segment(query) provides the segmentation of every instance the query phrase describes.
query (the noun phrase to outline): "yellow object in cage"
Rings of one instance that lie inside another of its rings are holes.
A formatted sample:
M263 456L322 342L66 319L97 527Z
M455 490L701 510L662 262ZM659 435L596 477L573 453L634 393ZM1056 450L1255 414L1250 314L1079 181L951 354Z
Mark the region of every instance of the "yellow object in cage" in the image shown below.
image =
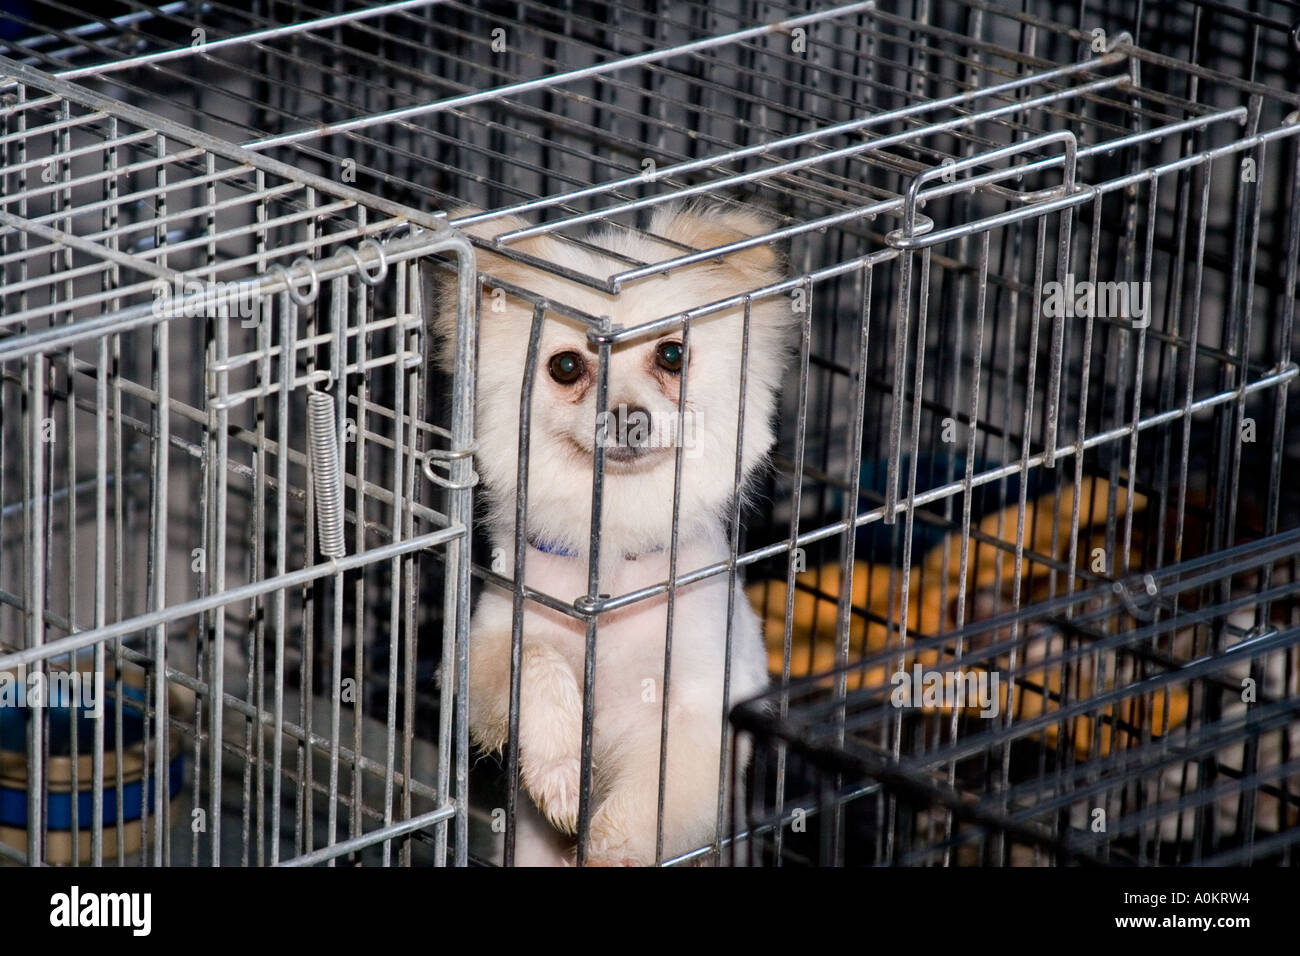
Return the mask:
M957 630L962 537L953 533L910 571L905 623L898 612L903 569L856 560L853 568L847 656L849 662L898 646L901 625L913 637ZM1058 563L1068 556L1075 491L1066 488L1037 497L1024 516L1025 545L1018 583L1014 557L1019 515L1016 506L983 516L967 543L966 584L967 605L977 604L992 591L1010 592L1019 582L1023 598L1050 573L1043 556ZM841 588L841 564L833 562L797 574L789 626L789 675L795 677L825 672L836 666L838 605ZM1188 708L1187 690L1178 687L1165 692L1132 697L1068 720L1077 756L1108 755L1116 742L1116 726L1125 734L1158 736L1185 721ZM1121 681L1113 670L1104 686L1097 684L1090 655L1024 674L1012 683L997 683L998 713L1005 713L1009 703L1014 720L1025 720L1058 710L1063 689L1071 701L1089 697ZM774 580L751 583L746 592L763 621L771 674L782 675L786 667L786 581ZM1079 488L1080 538L1091 528L1090 516L1105 516L1111 489L1107 481L1086 476ZM847 689L884 688L890 684L900 662L848 670ZM1064 646L1061 636L1024 637L1018 670L1034 658L1052 659ZM917 663L929 670L954 661L952 652L933 649L917 652L900 648L900 658L909 670ZM1115 489L1115 518L1146 509L1146 497L1121 487ZM1062 725L1053 723L1044 729L1047 743L1054 746ZM952 712L947 704L924 706L925 711Z

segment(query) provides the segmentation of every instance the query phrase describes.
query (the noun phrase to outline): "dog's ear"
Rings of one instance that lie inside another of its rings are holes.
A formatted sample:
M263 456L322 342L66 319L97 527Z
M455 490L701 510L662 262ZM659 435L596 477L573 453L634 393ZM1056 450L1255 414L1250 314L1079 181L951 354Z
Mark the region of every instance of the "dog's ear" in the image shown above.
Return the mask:
M434 331L439 341L436 355L439 366L450 369L454 356L457 313L457 286L455 273L439 268L436 308L434 318ZM475 260L477 272L484 276L484 298L492 296L497 286L492 282L493 278L526 288L533 285L542 273L534 267L476 245ZM518 216L507 215L469 224L461 228L466 235L490 241L505 233L525 227L529 224ZM509 244L509 249L548 261L556 258L553 239L545 234ZM479 214L483 211L476 207L460 207L448 211L448 219L454 221ZM481 320L493 311L485 305Z
M653 236L669 240L699 251L714 249L749 238L765 235L778 228L774 220L751 208L730 207L718 204L668 204L657 209L652 217L647 231ZM783 265L776 249L769 242L750 246L725 255L721 262L710 260L710 267L722 273L729 273L743 284L756 287L778 281L783 273Z
M532 266L480 246L476 246L476 262L478 271L489 279L497 278L509 283L526 287L532 284L529 280L538 277L538 270ZM529 223L516 215L505 215L465 225L461 230L469 236L491 242L501 235L528 227ZM543 233L505 246L512 252L547 261L557 260L556 240ZM456 220L480 214L482 210L472 207L463 207L449 212L449 219ZM485 287L494 288L489 280Z

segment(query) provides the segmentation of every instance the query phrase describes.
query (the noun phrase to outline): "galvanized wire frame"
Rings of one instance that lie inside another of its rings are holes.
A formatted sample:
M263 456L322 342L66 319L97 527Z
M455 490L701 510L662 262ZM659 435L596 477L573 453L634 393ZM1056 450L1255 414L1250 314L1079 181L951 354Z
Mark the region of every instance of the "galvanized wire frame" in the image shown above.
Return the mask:
M105 716L93 719L93 806L88 863L104 864L104 787L116 795L114 858L124 863L123 708L143 718L141 794L153 793L139 812L142 862L173 863L171 801L158 799L183 734L192 744L195 826L189 862L221 863L227 755L242 763L242 862L311 865L377 847L388 863L396 839L427 830L439 866L452 846L463 864L467 846L467 749L451 696L464 665L472 475L474 270L472 248L433 217L400 213L397 207L0 58L6 164L0 176L4 252L0 360L4 367L4 487L21 473L21 498L4 491L5 516L22 524L21 550L6 522L4 583L17 574L23 587L2 592L5 609L22 621L22 635L0 633L0 672L38 673L89 648L97 675L111 662L114 773L105 774ZM441 556L446 580L442 625L443 708L429 780L418 779L412 759L416 606L415 558L425 552ZM347 626L355 626L358 659L378 613L365 575L387 568L391 670L385 747L376 755L362 740L361 696L352 697L353 741L342 741L342 650ZM424 410L429 342L423 273L443 253L454 255L459 329L448 428L429 425ZM48 709L28 718L26 854L6 847L6 856L34 864L47 860ZM328 728L312 727L313 594L328 600L330 662ZM126 479L141 483L147 505L147 596L137 610L126 554L134 550ZM249 601L247 686L226 690L227 611ZM169 532L198 518L192 598L167 589L179 555ZM93 488L93 588L78 587L77 499ZM124 470L123 432L147 437L151 460L139 479ZM172 452L198 464L197 511L187 509ZM167 629L192 625L197 657L172 661ZM298 718L286 711L286 650L299 652ZM147 382L123 347L142 331L152 338ZM198 370L174 362L176 330L202 350ZM124 671L141 672L149 701L125 701ZM398 660L406 661L405 718L396 720ZM67 428L66 452L57 457L42 427ZM188 718L173 713L177 689L201 702ZM249 525L236 531L226 510L237 494ZM426 504L428 481L445 487L445 511ZM316 793L328 801L324 834L314 832ZM79 793L77 735L72 733L70 788ZM92 478L77 461L78 444L93 446ZM80 812L71 813L72 863L78 855ZM312 780L318 753L328 764L326 785ZM355 585L354 621L344 624L345 598ZM78 427L80 409L90 412L93 435ZM344 762L352 767L350 794L340 780ZM339 808L348 810L347 837L339 835ZM296 769L285 765L286 738L295 751ZM66 520L52 523L60 499L66 500ZM243 740L224 739L233 717ZM231 580L229 555L246 566ZM67 385L56 388L54 370L63 368ZM67 565L49 565L55 546ZM175 227L196 222L195 237ZM390 487L371 483L381 469ZM281 826L287 803L295 823Z
M960 537L954 616L959 657L969 619L968 575L989 545L1015 581L1011 595L994 594L995 612L1025 610L1042 574L1050 598L1187 558L1189 514L1209 510L1206 549L1224 550L1238 539L1243 446L1230 440L1255 402L1269 410L1273 425L1262 467L1244 476L1265 507L1254 533L1269 535L1295 520L1283 481L1295 292L1297 95L1264 69L1224 76L1205 37L1220 13L1195 3L1192 55L1171 58L1112 27L1099 45L1086 20L1064 24L995 3L708 4L684 2L664 11L626 3L560 11L527 1L504 10L416 0L327 15L311 7L248 11L169 4L76 30L56 29L26 48L32 61L79 82L123 90L158 108L179 109L231 141L336 179L346 159L359 184L415 210L473 202L486 209L454 224L483 227L512 212L538 221L477 242L497 253L609 294L633 294L648 277L772 241L789 246L790 278L693 311L626 328L525 288L509 291L534 303L533 338L549 313L583 321L600 358L599 411L606 411L610 349L772 297L802 294L805 306L766 515L730 521L731 559L705 568L676 568L662 585L603 598L595 576L601 539L594 519L587 595L542 595L521 587L525 541L516 540L516 582L475 564L474 576L515 591L511 717L517 721L523 601L532 600L587 623L579 857L591 820L592 681L599 616L713 575L765 574L786 584L771 615L784 621L779 682L787 688L798 665L792 632L796 595L817 594L832 613L833 696L841 713L860 703L850 692L853 626L885 625L897 660L932 638L911 615L911 596L934 588L949 603L948 552L939 582L915 566L917 534L929 527ZM633 229L647 211L674 200L739 197L774 209L780 227L765 236L683 253L668 263L633 262L608 280L531 259L511 246L542 234L581 246L590 223ZM1043 285L1076 270L1090 280L1131 279L1160 285L1161 320L1139 330L1105 319L1063 320L1042 315ZM1074 503L1051 519L1069 525L1065 555L1036 551L1029 488L1037 475L1060 472L1054 495ZM860 533L890 525L897 566L859 571ZM849 598L858 575L888 575L889 610L859 608ZM967 430L954 456L921 472L943 418ZM992 492L1016 514L990 537L974 515L975 501ZM517 722L510 733L505 860L514 852ZM794 557L809 551L838 569L838 588L799 575ZM775 820L786 818L786 739L776 732ZM1018 726L1007 723L988 780L1006 782ZM885 723L884 751L897 763L904 759L904 722L897 714ZM1158 517L1118 508L1117 495L1139 489L1160 503ZM1099 477L1109 490L1100 515L1080 506L1083 483ZM1013 622L1009 667L1027 647L1028 614ZM527 429L521 428L518 515L525 514ZM715 841L686 859L716 855L728 844L720 805ZM832 801L831 862L841 860L840 804ZM1105 573L1079 565L1097 543L1112 559ZM885 479L871 488L860 463L881 454ZM592 518L600 514L603 466L596 451ZM1211 507L1188 505L1202 468ZM1255 42L1276 18L1245 18ZM1214 216L1225 201L1233 220L1223 235ZM1256 163L1252 189L1239 176L1240 160ZM771 701L780 718L791 714L785 691ZM1271 325L1259 335L1249 321L1262 310ZM383 75L347 68L380 59ZM1192 424L1212 416L1208 440Z

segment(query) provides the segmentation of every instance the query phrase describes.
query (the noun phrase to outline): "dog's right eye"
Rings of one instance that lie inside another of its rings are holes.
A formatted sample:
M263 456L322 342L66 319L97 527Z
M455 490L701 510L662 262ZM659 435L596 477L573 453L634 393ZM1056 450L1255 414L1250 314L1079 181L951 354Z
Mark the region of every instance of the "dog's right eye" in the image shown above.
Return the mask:
M561 384L572 384L583 376L585 369L585 363L581 355L572 351L555 354L549 361L549 373L554 380Z

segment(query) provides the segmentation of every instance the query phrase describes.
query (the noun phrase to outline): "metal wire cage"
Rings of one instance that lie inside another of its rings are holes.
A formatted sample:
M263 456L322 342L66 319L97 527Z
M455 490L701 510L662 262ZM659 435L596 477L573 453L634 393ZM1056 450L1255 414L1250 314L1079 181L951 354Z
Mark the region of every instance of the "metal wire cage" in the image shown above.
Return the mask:
M1294 455L1285 416L1295 304L1297 167L1294 139L1281 149L1278 179L1252 184L1259 155L1250 151L1220 168L1213 149L1194 155L1200 133L1174 150L1142 147L1112 168L1102 159L1126 154L1080 146L1097 161L1082 177L1099 188L1140 182L1113 216L1079 214L1074 235L1039 231L1038 243L983 227L974 295L982 316L1002 270L1021 266L1016 241L1041 255L1042 241L1060 240L1055 279L1070 281L1060 262L1087 262L1090 278L1114 249L1110 275L1153 278L1150 334L1107 335L1106 351L1065 353L1078 393L1074 480L1031 471L1038 447L1052 456L1052 390L1013 408L1000 460L1021 459L1001 490L976 491L989 442L974 438L954 463L936 426L961 421L958 402L912 405L912 443L902 440L903 461L862 474L885 485L911 465L909 499L941 504L943 520L919 510L892 541L860 534L854 556L796 575L764 598L784 610L784 645L802 675L832 661L840 666L740 707L736 723L762 737L746 823L752 860L772 864L1290 864L1297 828L1294 538L1273 533L1296 522L1284 475ZM1227 108L1235 94L1254 116L1268 111L1261 76L1293 89L1292 22L1205 4L1156 4L1146 13L1194 23L1189 55L1235 74L1210 73L1175 57L1138 52L1140 90ZM923 278L921 295L938 295L941 336L970 334L966 321L945 317L945 302L962 311L963 255L944 263L941 244L921 267L948 273L940 285ZM946 372L972 376L970 420L975 420L981 368L963 356L959 340L934 352ZM1268 402L1241 398L1250 361L1281 374ZM1031 342L1052 259L1034 266ZM1299 117L1286 95L1274 114L1285 138ZM1208 414L1217 377L1221 397L1235 390L1237 410ZM1229 28L1222 45L1205 43L1210 23ZM1272 440L1256 442L1260 411L1272 427ZM1134 134L1146 124L1131 114L1116 124ZM1283 275L1274 298L1265 258ZM1100 358L1102 394L1088 397ZM1036 366L1031 356L1023 381L1032 393ZM1173 203L1157 196L1177 184Z
M1293 632L1273 621L1293 613L1276 553L1232 550L1296 525L1300 504L1285 478L1294 433L1285 410L1297 371L1291 357L1300 230L1294 60L1285 5L1241 17L1214 4L1144 4L1141 21L1109 4L1050 4L1033 12L986 2L466 4L423 0L327 10L294 3L137 5L84 21L62 5L7 19L15 60L240 146L240 162L434 230L449 209L480 250L629 302L655 278L758 245L779 245L790 273L728 299L616 329L609 316L524 286L541 322L579 321L608 346L778 301L799 318L772 468L746 514L731 515L727 559L639 593L525 594L586 627L592 657L603 620L694 581L748 578L776 692L741 710L741 725L757 740L746 829L719 818L711 841L660 862L1071 862L1283 858L1295 832ZM445 664L464 648L411 644L428 607L463 621L469 596L434 574L406 613L400 673L397 617L357 619L353 672L407 711L372 710L393 747L465 767L465 726L453 724L447 680L436 691L421 654ZM579 250L594 225L643 236L654 211L680 199L762 208L776 224L765 234L736 242L683 243L668 261L627 260L612 275L561 268L522 250L543 235ZM971 721L961 707L881 707L891 676L943 665L1006 678L996 721ZM512 862L528 804L513 783L518 751L507 754L505 781L478 769L461 858ZM598 798L592 789L592 710L584 714L581 847ZM307 830L352 804L331 785L322 808L300 800L295 816ZM1226 705L1241 661L1263 689L1241 715ZM410 501L395 469L369 480L388 504ZM483 552L478 580L525 595ZM261 819L255 787L226 802L226 812ZM250 686L282 684L265 659L249 660ZM1079 812L1108 812L1111 837ZM320 745L346 754L336 723ZM430 399L427 424L452 425Z
M1012 865L1289 864L1299 837L1297 811L1294 580L1296 532L1287 532L1145 574L1142 579L1089 588L967 626L960 631L914 640L901 660L897 649L885 649L839 671L797 681L790 691L739 704L734 720L772 744L759 750L747 819L753 861L771 864ZM825 692L839 678L862 688L840 697ZM783 793L764 784L784 762ZM872 670L890 672L890 680L869 679Z
M0 670L6 684L0 853L19 862L59 862L313 862L372 847L387 861L394 836L425 829L441 860L452 815L450 753L413 752L417 556L437 553L453 598L468 558L468 387L463 373L444 428L430 426L422 408L430 387L419 262L447 250L463 259L462 323L472 317L472 262L467 244L429 216L416 223L387 204L4 60L2 219L4 227L0 362L3 366ZM392 677L381 695L365 684L378 652ZM229 820L229 787L247 812ZM381 648L360 638L382 628L389 638ZM441 731L445 745L452 729L450 706Z

